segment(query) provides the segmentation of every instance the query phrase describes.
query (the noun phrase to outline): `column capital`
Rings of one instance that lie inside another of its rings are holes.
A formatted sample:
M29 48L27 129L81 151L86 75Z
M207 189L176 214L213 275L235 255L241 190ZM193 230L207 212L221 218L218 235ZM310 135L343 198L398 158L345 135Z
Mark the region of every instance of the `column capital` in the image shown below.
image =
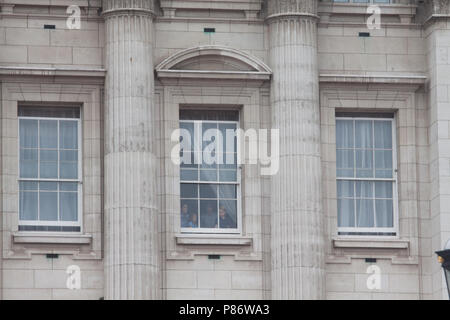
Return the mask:
M106 17L110 15L114 15L126 13L129 14L133 12L137 14L143 14L154 15L154 9L155 7L154 0L102 0L103 11L102 16Z
M268 18L283 16L308 16L317 17L317 0L267 0L267 6Z

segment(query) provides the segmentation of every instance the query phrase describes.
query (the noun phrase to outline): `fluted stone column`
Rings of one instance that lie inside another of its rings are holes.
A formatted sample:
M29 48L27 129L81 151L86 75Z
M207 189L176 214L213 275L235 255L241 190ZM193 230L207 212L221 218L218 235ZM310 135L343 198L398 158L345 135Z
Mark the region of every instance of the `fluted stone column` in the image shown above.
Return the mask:
M105 108L105 258L105 299L156 299L160 297L158 266L158 237L155 180L156 176L155 169L156 159L152 149L152 112L154 83L152 53L152 23L153 13L152 0L103 0L103 12L106 28L106 66L107 70Z
M317 52L317 5L316 0L269 0L267 22L269 26L270 65L273 72L271 88L272 119L274 128L280 129L280 168L278 174L272 177L271 244L272 266L272 298L277 299L325 299L324 240L323 217L321 207L320 115L319 104Z

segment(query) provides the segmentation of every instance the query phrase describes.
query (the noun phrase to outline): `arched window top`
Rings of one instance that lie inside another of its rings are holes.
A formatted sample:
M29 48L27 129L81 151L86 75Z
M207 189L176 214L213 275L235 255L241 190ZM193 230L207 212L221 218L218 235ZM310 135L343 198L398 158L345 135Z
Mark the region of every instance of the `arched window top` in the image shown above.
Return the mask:
M176 77L185 78L216 78L225 79L268 80L272 72L266 64L254 56L238 50L227 47L212 45L191 48L178 52L161 62L156 68L157 73L159 78L169 77L172 78Z

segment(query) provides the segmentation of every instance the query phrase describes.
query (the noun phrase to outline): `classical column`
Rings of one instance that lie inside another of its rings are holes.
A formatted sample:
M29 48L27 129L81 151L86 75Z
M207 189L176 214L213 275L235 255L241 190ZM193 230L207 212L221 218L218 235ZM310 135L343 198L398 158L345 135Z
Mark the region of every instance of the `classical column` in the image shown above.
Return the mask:
M154 77L152 55L153 12L152 1L146 0L103 0L103 11L106 33L105 42L107 76L105 86L105 172L105 201L104 205L105 217L105 299L156 299L160 297L160 291L158 267L158 236L155 181L156 175L155 168L156 160L152 147L152 114L154 83Z
M448 299L448 294L441 266L436 263L434 252L443 249L450 236L448 226L445 222L450 220L450 211L448 207L448 200L450 196L450 191L446 182L450 177L448 166L450 159L448 148L450 141L450 136L447 132L450 124L450 116L448 111L450 106L450 96L446 93L450 92L450 57L448 53L450 49L450 0L429 0L420 5L426 7L421 11L428 13L422 17L425 24L424 28L427 35L426 47L428 67L428 85L427 90L429 97L428 103L429 107L429 132L439 132L439 134L430 134L429 140L430 148L429 160L430 164L430 198L433 204L430 209L431 230L422 230L422 236L427 233L432 235L428 243L421 239L424 247L431 246L428 254L424 252L421 260L424 277L422 281L428 281L425 277L430 275L427 270L431 272L431 287L432 293L429 297L433 299Z
M320 299L325 297L324 246L324 234L321 198L320 114L319 105L317 51L317 0L269 0L267 22L269 26L270 65L273 72L271 88L272 119L273 127L280 129L280 170L272 178L271 246L272 264L272 298L277 299Z

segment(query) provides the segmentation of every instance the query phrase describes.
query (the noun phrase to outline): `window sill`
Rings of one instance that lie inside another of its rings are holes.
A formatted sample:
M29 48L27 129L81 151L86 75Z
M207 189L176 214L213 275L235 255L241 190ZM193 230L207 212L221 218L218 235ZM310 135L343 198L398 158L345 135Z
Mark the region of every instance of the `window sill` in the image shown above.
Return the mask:
M360 239L338 238L333 238L332 240L334 248L339 248L343 249L347 248L380 249L409 249L409 240L393 239L372 239L374 238L366 239Z
M252 238L239 236L217 235L203 234L205 235L191 234L176 234L176 240L177 244L182 245L219 245L242 246L252 246Z
M59 244L82 245L87 245L91 244L92 240L92 235L76 234L54 234L44 233L46 234L18 232L13 234L13 242L19 244Z

